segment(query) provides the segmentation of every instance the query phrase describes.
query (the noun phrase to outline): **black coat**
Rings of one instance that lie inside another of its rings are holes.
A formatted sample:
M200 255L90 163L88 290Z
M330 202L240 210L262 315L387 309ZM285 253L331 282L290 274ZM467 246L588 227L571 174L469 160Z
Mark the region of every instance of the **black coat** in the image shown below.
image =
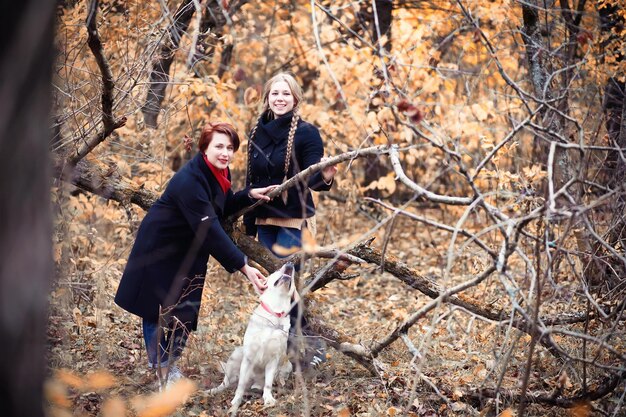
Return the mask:
M224 231L219 220L251 203L247 189L234 194L230 189L225 195L200 153L199 153L173 176L162 195L152 206L141 223L114 301L122 308L147 320L158 321L160 306L167 320L175 315L190 330L196 329L208 259L211 255L230 273L244 267L245 257Z
M249 154L251 159L249 178L251 182L251 188L265 187L269 185L281 184L285 176L284 168L288 134L292 117L292 112L272 120L267 117L268 111L262 116L255 133ZM250 226L250 217L265 218L271 217L286 218L307 218L315 215L315 208L309 188L315 191L328 191L332 186L324 183L322 175L319 171L309 177L306 182L297 184L288 190L287 204L279 197L274 198L271 202L258 206L248 218L246 225ZM318 129L311 124L300 119L298 125L294 139L291 161L287 177L290 178L299 172L320 161L324 153L323 143Z

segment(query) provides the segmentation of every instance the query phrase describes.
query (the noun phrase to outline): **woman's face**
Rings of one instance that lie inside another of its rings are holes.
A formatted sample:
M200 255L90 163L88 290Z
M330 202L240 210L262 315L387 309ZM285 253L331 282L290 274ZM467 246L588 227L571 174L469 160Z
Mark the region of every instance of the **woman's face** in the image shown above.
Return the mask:
M269 107L276 117L281 116L293 110L295 103L295 101L290 88L287 82L281 80L273 83L269 92L268 99Z
M212 138L205 151L208 161L214 166L219 169L226 169L228 166L234 154L234 147L229 136L220 132L214 132Z

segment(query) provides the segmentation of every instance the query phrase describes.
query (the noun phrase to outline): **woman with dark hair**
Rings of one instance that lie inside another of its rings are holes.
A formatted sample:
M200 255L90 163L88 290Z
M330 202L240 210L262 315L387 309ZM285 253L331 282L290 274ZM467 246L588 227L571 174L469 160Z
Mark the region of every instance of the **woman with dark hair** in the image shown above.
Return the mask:
M212 123L203 128L198 146L199 153L172 177L162 195L151 207L141 223L115 298L118 306L143 318L143 331L150 368L156 368L161 387L183 376L174 363L180 357L190 331L196 330L208 260L211 255L229 272L241 271L260 294L265 288L265 277L255 268L248 265L246 257L223 230L220 220L259 199L270 200L266 195L274 187L248 188L236 193L231 190L229 164L240 143L239 137L233 127L226 123Z

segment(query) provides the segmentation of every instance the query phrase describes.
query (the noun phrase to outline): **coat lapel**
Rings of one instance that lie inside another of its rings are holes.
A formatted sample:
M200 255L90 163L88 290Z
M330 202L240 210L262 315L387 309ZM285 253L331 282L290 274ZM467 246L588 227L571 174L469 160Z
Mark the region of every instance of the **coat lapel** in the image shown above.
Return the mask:
M206 180L205 184L212 198L211 202L218 217L222 217L226 200L226 196L224 193L217 180L206 164L206 163L199 152L194 158L194 166L200 173L202 177Z

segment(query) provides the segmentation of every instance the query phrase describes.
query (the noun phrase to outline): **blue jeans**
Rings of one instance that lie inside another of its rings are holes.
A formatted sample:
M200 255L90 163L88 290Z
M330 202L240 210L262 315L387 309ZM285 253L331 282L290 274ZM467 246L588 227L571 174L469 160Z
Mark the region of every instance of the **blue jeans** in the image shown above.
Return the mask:
M298 229L269 225L259 225L257 229L258 239L260 243L271 251L279 258L285 257L285 255L280 255L272 248L276 245L288 249L294 247L300 248L302 245L301 241L302 231Z
M157 322L148 321L144 319L142 325L145 344L150 368L163 367L167 367L170 360L173 363L181 356L187 340L188 333L184 326L177 326L174 330L160 326Z

